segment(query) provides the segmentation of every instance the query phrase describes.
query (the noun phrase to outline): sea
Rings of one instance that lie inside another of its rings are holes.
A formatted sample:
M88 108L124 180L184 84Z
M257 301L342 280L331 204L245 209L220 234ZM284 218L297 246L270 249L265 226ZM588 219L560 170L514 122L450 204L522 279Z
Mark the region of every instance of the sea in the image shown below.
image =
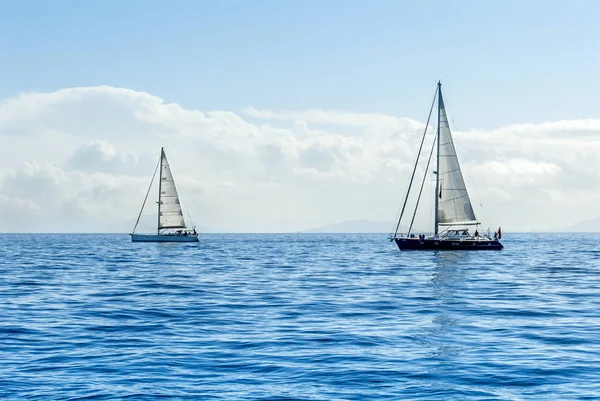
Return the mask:
M0 234L0 399L9 400L433 400L600 400L600 234L529 234L503 233L503 251L422 251L400 252L385 234L201 234L199 244L132 243L126 234Z

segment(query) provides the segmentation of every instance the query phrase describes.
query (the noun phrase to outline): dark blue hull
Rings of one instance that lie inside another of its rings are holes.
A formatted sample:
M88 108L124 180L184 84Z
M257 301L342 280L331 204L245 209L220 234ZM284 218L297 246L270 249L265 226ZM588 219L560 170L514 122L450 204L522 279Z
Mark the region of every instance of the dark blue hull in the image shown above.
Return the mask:
M499 250L503 249L503 245L497 240L459 240L455 241L449 240L438 240L430 239L420 240L417 238L395 238L394 240L401 251L408 250Z

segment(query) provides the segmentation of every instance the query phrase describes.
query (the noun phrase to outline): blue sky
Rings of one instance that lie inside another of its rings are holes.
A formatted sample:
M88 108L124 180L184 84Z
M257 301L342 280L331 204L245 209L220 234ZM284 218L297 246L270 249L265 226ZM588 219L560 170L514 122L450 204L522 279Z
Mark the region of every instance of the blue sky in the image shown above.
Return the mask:
M488 1L224 0L214 1L94 0L0 0L0 231L129 231L146 192L160 146L166 148L183 204L205 230L255 232L290 232L351 220L388 222L391 229L402 201L438 78L444 83L444 98L465 180L478 217L485 227L501 226L508 231L556 230L598 217L600 198L600 78L600 1ZM417 227L431 227L433 205L422 204L423 214L417 214ZM433 186L424 192L435 196Z
M56 1L6 0L0 4L0 99L24 92L43 92L78 86L110 85L148 92L185 107L203 110L240 110L247 106L280 110L319 109L382 113L423 120L435 89L435 80L442 79L449 111L458 129L491 129L510 124L598 117L600 84L599 3L594 1L331 1L227 1L154 1L150 0Z

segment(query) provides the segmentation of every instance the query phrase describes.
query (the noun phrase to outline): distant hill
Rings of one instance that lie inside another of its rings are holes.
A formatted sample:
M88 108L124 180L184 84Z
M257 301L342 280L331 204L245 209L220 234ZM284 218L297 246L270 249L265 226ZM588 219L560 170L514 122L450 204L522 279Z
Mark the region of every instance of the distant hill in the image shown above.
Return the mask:
M394 221L374 221L357 219L359 220L351 220L327 225L320 227L307 229L302 231L304 233L384 233L388 234L394 230ZM417 230L412 230L415 232L422 232Z
M383 222L364 220L351 220L338 223L331 224L320 227L303 230L304 233L388 233L393 229L391 221Z
M559 232L600 232L600 217L595 219L587 221L583 221L579 222L574 225L560 229Z
M122 221L107 225L102 232L111 233L130 233L137 219L133 218L125 221ZM156 215L142 215L139 223L136 232L141 233L151 233L156 231L157 222L156 219ZM196 225L196 230L199 232L217 232L208 227L201 225ZM189 220L185 221L189 224Z

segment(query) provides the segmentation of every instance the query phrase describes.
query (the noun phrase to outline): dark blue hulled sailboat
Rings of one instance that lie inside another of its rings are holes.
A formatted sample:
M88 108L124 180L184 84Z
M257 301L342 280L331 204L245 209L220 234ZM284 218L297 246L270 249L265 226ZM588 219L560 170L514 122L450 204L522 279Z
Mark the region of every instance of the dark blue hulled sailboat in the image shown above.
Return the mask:
M500 229L492 236L488 234L479 233L478 229L480 224L476 219L460 168L453 141L443 100L440 81L438 82L436 91L410 181L409 186L392 239L396 243L400 250L501 250L504 246L498 241L501 237ZM429 125L436 98L437 100L437 125L436 136L430 152L424 177L420 187L414 212L406 235L398 234L399 229L406 207ZM411 232L434 149L436 149L435 196L435 222L433 235L415 234ZM472 234L468 230L475 226L475 230Z

